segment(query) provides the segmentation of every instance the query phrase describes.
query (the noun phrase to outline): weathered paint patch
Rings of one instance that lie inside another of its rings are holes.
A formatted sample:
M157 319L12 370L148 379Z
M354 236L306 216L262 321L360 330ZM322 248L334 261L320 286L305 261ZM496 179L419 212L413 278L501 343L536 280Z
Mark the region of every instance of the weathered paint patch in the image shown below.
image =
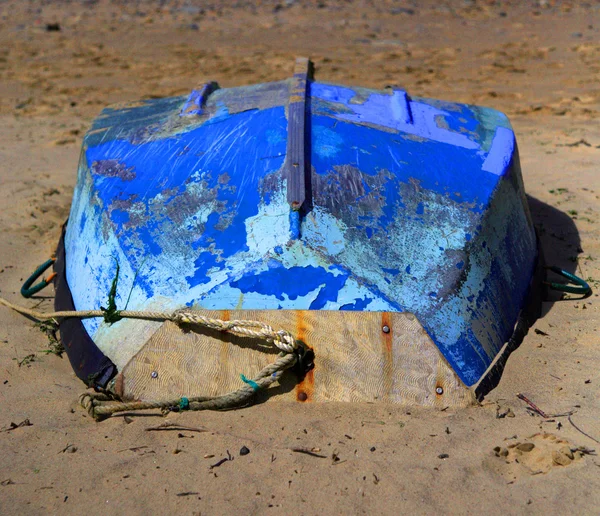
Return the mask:
M133 286L129 308L174 310L186 306L211 309L280 309L413 311L461 378L470 385L477 381L511 332L528 284L535 257L535 237L523 205L523 190L517 162L511 159L516 150L513 134L503 117L492 110L425 100L403 100L401 94L312 84L310 208L303 216L291 221L283 165L287 151L286 84L276 84L216 91L207 101L206 111L196 117L178 117L185 98L149 102L122 110L107 110L86 139L67 235L67 274L77 309L105 306L117 259L122 269L117 302L122 308ZM98 319L85 320L86 328L107 353L122 356L119 346L134 347L147 333L122 335L129 322L108 327Z
M319 99L343 104L344 108L341 112L332 107L331 111L338 119L356 123L371 124L415 135L435 141L469 149L479 148L478 144L466 135L440 126L437 120L440 117L450 117L449 113L427 104L413 101L409 102L405 92L396 90L391 94L372 93L364 103L356 103L350 102L355 94L352 89L339 86L312 83L310 91L312 95ZM351 113L345 112L349 109Z
M334 129L322 125L318 125L313 127L312 131L313 145L314 152L321 158L326 159L334 157L341 152L344 144L344 140L337 133Z
M413 179L419 181L422 188L447 196L454 201L472 204L473 210L480 211L485 206L498 181L497 175L481 171L483 159L478 151L436 142L431 140L419 141L400 139L395 135L368 127L345 122L340 122L331 117L323 116L313 116L312 121L313 134L311 164L318 175L328 175L338 167L348 167L359 168L363 176L372 176L380 174L385 169L392 179L388 184L390 188L385 195L393 196L396 189L391 187L395 184L408 183ZM335 134L336 141L335 152L329 151L333 147L327 139L327 152L321 152L323 147L321 139L322 134ZM389 207L394 206L394 202L386 202ZM367 151L357 153L357 149ZM316 196L321 194L315 189Z
M134 171L134 167L128 167L123 163L115 159L93 161L90 168L93 174L104 177L117 177L123 181L132 181L136 176Z
M515 144L515 138L512 130L502 127L498 127L495 134L490 150L482 166L482 170L492 173L498 176L504 174L508 167L513 156Z

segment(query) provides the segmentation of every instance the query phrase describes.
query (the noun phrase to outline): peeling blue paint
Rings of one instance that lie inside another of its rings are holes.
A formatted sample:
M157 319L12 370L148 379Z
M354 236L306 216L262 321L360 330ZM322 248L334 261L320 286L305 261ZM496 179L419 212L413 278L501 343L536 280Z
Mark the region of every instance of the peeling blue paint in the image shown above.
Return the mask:
M291 211L287 201L287 182L283 172L287 140L287 86L286 82L213 92L197 115L180 117L188 97L147 101L127 108L105 110L86 137L66 238L67 273L76 309L90 309L105 304L114 273L114 258L118 259L122 273L116 302L123 306L135 279L129 308L143 310L156 304L172 310L187 306L210 309L279 309L413 311L464 383L471 385L479 379L512 331L535 261L535 236L523 207L514 135L504 115L488 109L407 97L404 91L377 91L313 83L310 88L310 202L303 212ZM85 320L84 324L92 337L116 330L102 327L100 320Z
M352 303L345 304L339 307L340 310L357 311L362 311L366 310L368 306L374 299L367 297L364 299L357 299Z
M320 303L336 294L349 275L336 275L321 268L312 266L300 267L291 267L287 269L279 262L271 261L269 270L250 276L246 276L238 280L230 282L231 287L239 289L242 293L255 292L267 295L271 295L281 301L288 299L295 300L300 296L304 296L318 288L324 293Z

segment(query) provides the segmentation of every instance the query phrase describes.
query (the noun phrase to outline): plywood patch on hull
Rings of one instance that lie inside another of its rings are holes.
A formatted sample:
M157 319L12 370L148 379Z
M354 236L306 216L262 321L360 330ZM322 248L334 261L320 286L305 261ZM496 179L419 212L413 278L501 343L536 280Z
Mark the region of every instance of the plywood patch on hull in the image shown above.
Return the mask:
M342 401L357 402L378 402L435 407L466 406L474 403L473 391L466 387L449 366L414 315L408 313L329 311L244 310L240 311L206 311L208 317L228 319L247 319L263 321L275 328L288 330L315 351L315 367L302 380L289 371L280 386L270 390L269 400L296 400L306 402ZM119 394L128 399L160 400L199 395L213 396L238 389L241 385L240 374L251 377L267 364L274 361L277 351L263 343L210 331L199 332L180 328L172 322L165 322L123 369L117 382Z

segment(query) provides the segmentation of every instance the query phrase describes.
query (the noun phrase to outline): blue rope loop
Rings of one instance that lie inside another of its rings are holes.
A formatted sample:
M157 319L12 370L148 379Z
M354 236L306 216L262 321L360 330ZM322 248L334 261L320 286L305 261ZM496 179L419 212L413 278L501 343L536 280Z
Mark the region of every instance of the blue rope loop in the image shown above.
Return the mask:
M251 386L254 392L258 391L260 388L260 387L256 382L252 380L247 378L244 374L241 374L240 377L243 382Z
M549 281L544 282L550 289L562 292L577 294L587 297L592 294L592 289L586 281L579 277L555 266L549 266L548 269L557 274L567 279L567 283L547 282Z
M45 279L34 285L33 284L46 270L54 264L55 259L51 258L38 267L36 269L23 284L20 293L25 298L29 298L46 287L56 274L55 273L51 274Z

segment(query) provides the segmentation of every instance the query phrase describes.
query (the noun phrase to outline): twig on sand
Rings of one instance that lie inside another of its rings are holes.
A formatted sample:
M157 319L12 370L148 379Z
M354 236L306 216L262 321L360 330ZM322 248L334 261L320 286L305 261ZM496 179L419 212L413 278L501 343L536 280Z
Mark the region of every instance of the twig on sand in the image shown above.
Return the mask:
M300 453L315 457L322 458L327 458L327 456L317 453L321 450L318 448L312 448L312 449L300 447L292 447L294 448L290 448L292 452Z
M131 451L136 452L140 450L148 448L148 446L147 445L144 445L140 446L122 449L117 451L117 453L120 453L126 451Z
M21 422L17 424L13 422L11 422L9 426L0 430L0 431L5 432L9 432L22 427L29 426L33 426L29 419L26 419Z
M517 397L525 402L530 406L532 410L542 417L546 419L548 419L552 416L550 416L543 411L527 398L527 397L520 393L517 393Z
M228 449L227 452L227 457L224 458L220 460L216 463L210 466L209 469L210 470L219 467L226 462L231 461L233 461L233 458Z
M204 428L195 427L191 427L170 422L166 422L156 427L149 427L144 430L149 431L186 431L202 433L210 431Z
M534 412L541 416L542 418L547 419L559 417L566 417L572 415L573 411L568 412L560 414L548 414L542 410L524 395L520 393L517 393L517 397L522 400L529 405L530 409Z
M585 436L597 443L600 444L600 440L597 439L593 437L585 432L574 423L571 418L571 415L568 415L568 420L575 429Z

